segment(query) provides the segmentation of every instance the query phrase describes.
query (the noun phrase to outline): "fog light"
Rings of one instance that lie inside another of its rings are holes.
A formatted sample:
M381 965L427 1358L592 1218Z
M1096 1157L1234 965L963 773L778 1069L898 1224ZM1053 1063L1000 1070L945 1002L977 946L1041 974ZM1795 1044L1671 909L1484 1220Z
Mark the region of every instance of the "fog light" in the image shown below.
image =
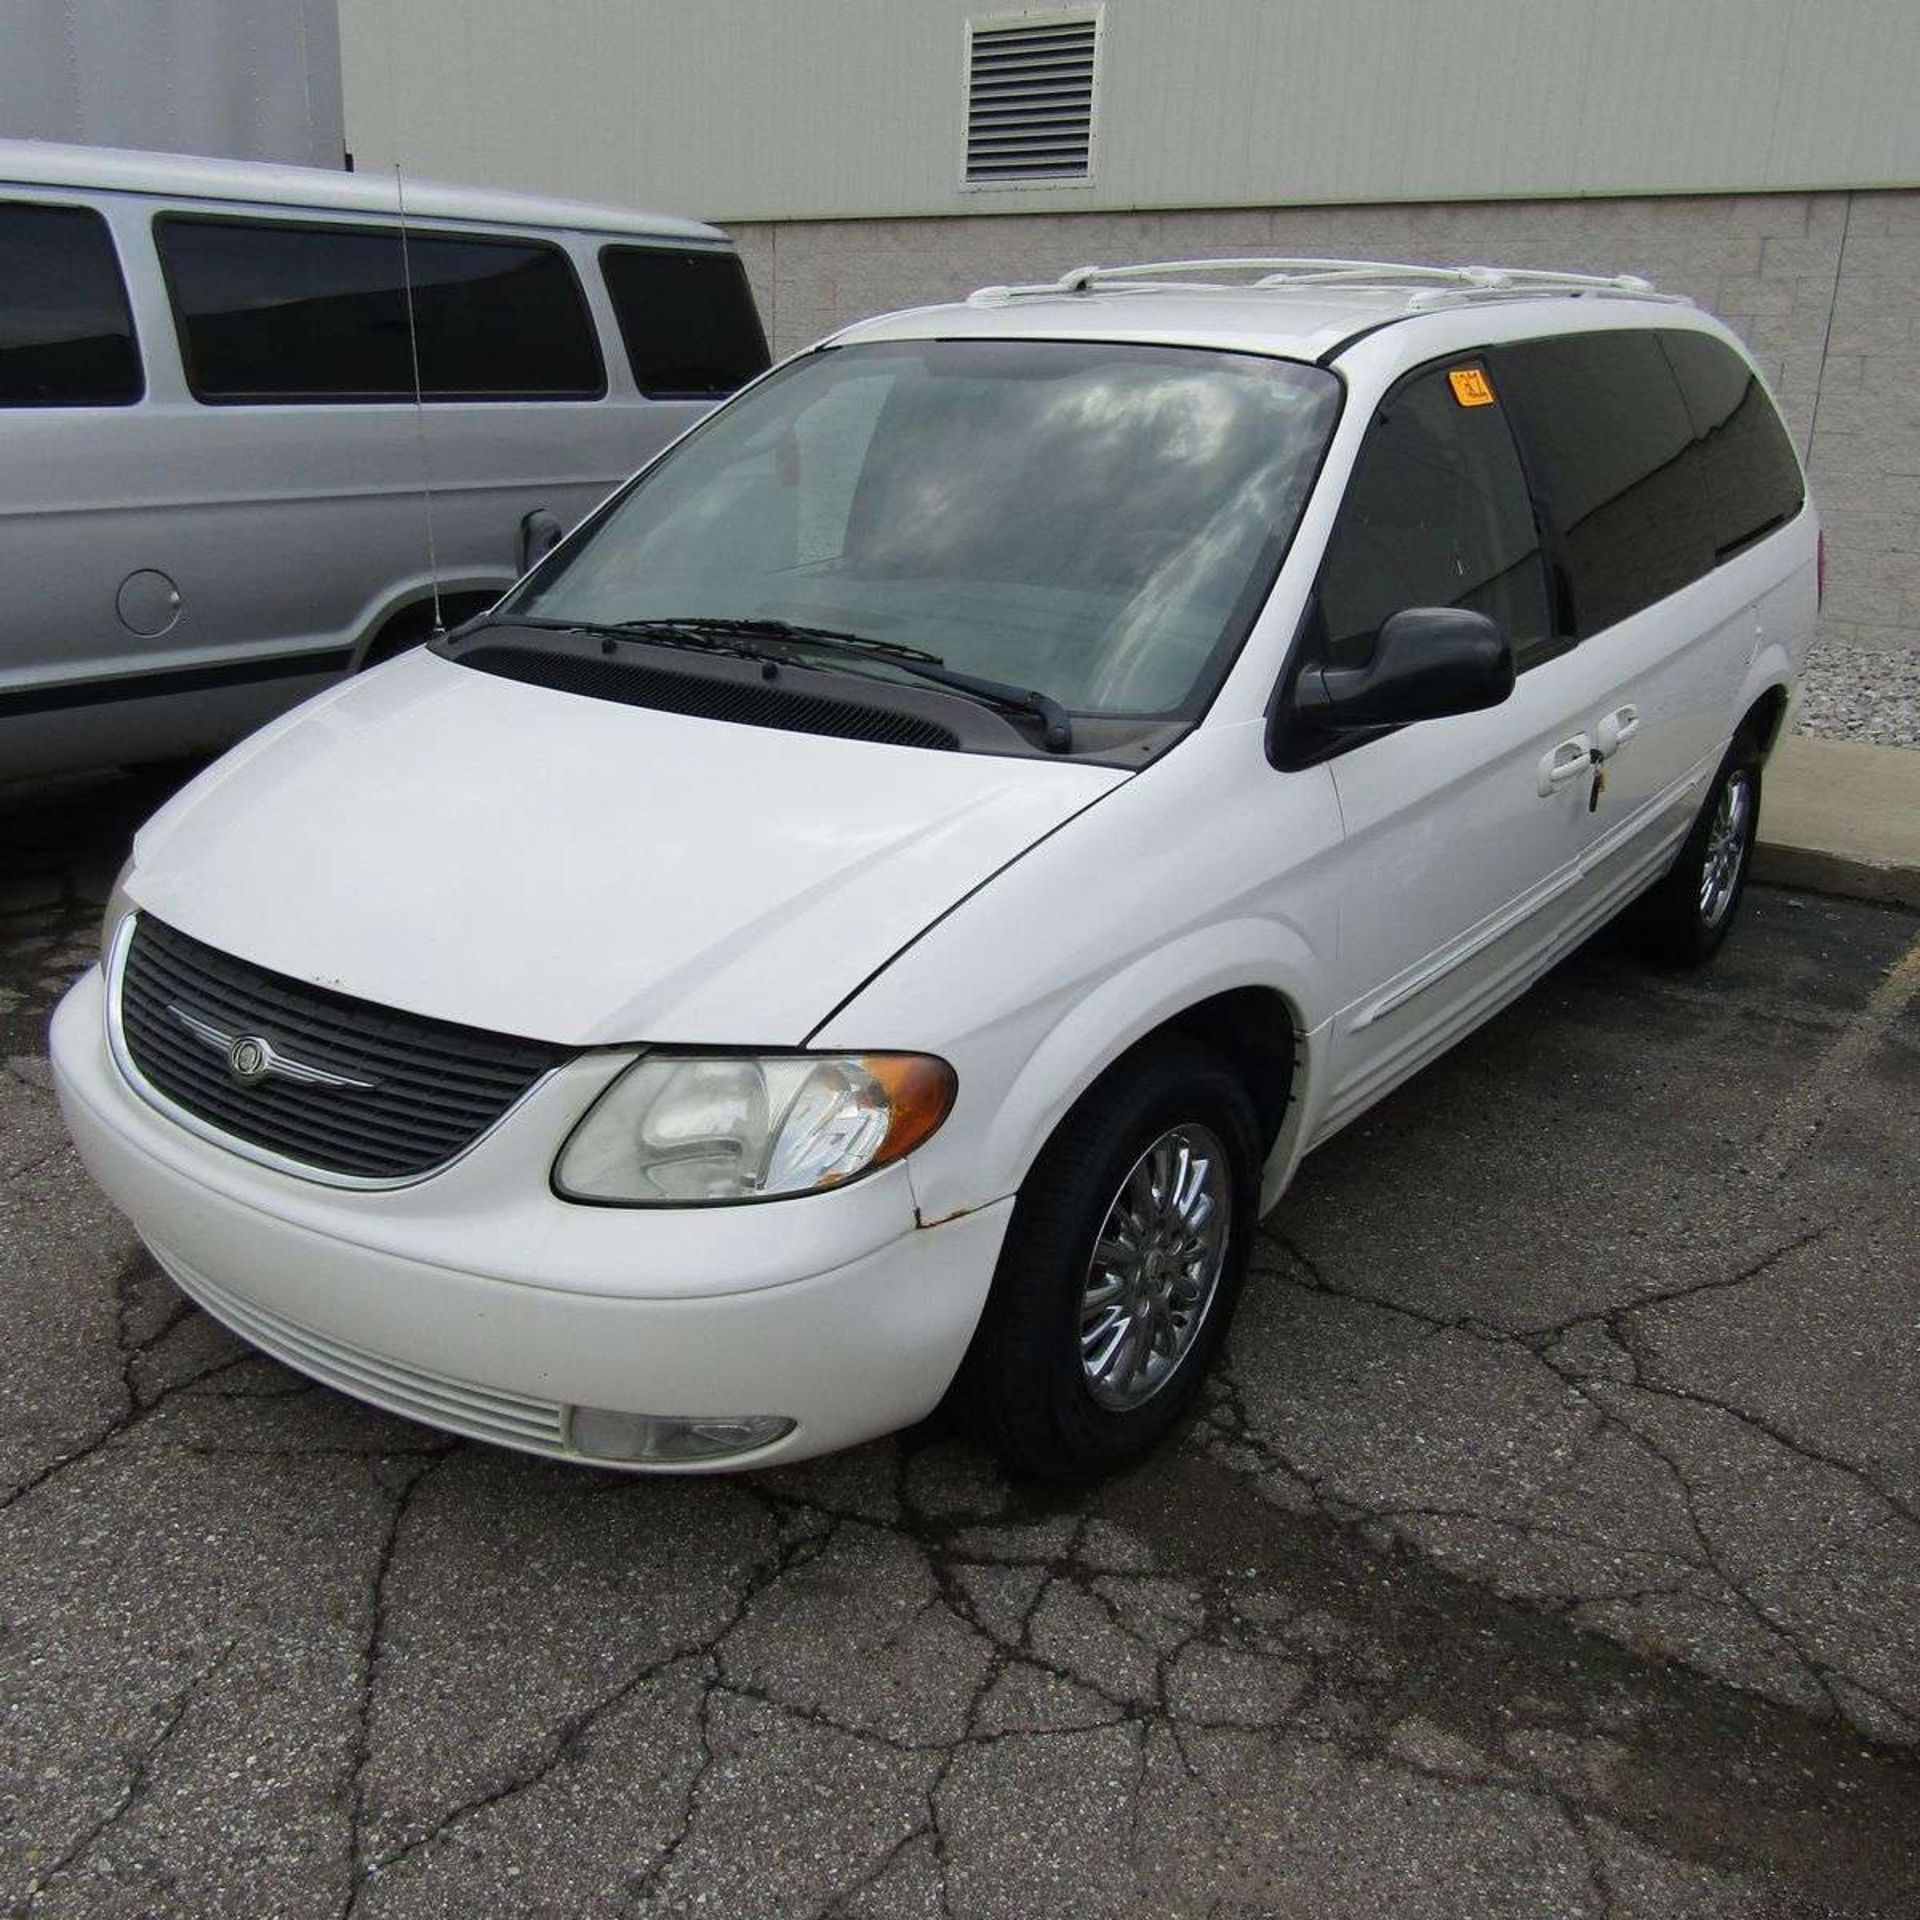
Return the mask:
M594 1407L574 1407L570 1417L570 1439L575 1451L600 1459L625 1462L681 1463L714 1460L767 1446L793 1430L796 1421L782 1416L655 1416Z

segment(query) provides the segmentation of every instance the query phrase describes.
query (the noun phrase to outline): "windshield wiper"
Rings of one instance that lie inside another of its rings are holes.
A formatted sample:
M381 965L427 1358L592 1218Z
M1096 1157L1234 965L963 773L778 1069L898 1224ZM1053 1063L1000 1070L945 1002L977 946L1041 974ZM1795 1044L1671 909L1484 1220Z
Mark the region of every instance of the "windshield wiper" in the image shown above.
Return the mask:
M713 623L670 620L642 620L610 622L511 614L489 614L459 631L463 633L498 626L597 636L609 640L636 638L698 651L778 664L775 655L728 636L729 629L713 630Z
M982 703L1033 714L1043 722L1042 742L1050 753L1072 751L1072 719L1067 709L1047 694L948 668L940 655L907 645L832 628L803 625L775 618L664 616L608 622L509 614L483 616L479 626L498 625L648 641L776 664L782 656L750 643L756 640L871 659L926 682L956 691Z
M1053 753L1072 750L1072 721L1068 710L1048 694L949 668L939 655L900 643L830 628L802 625L775 618L749 618L684 616L668 620L623 623L626 630L648 633L656 627L768 640L796 647L871 658L920 679L964 694L980 702L1033 714L1043 721L1043 744Z
M693 616L669 616L621 623L628 630L643 630L658 626L773 640L836 643L893 658L913 660L932 665L944 665L940 655L899 642L875 638L835 628L800 624L773 617Z

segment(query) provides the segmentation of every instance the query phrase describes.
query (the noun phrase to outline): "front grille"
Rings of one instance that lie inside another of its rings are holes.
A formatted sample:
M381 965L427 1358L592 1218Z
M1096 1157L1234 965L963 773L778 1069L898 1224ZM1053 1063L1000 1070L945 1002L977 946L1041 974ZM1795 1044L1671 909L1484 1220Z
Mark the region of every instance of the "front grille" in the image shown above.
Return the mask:
M119 990L120 1028L131 1060L150 1085L173 1102L227 1134L327 1173L377 1181L416 1177L451 1159L493 1125L566 1052L558 1047L416 1016L310 985L227 956L141 913L125 955ZM348 1087L273 1074L250 1086L238 1079L217 1036L261 1038L297 1072L301 1067L370 1084Z
M950 728L914 713L864 701L839 699L759 680L747 681L683 672L634 661L489 642L454 654L459 664L498 676L600 700L759 727L947 751L958 748L958 735Z
M559 1404L434 1372L370 1352L301 1327L227 1290L157 1247L154 1255L175 1284L202 1308L259 1349L308 1376L362 1400L437 1427L512 1447L552 1455L567 1454L564 1410Z

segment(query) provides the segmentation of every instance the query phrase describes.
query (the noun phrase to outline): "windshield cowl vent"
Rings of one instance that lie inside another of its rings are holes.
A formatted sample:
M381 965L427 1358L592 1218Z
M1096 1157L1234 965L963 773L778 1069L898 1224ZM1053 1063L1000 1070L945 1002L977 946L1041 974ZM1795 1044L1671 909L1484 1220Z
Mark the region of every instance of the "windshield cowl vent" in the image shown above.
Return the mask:
M957 751L960 741L954 731L922 715L874 703L844 699L757 679L749 681L684 671L639 660L582 655L505 642L462 647L454 657L463 665L504 678L595 699L736 724L944 751Z

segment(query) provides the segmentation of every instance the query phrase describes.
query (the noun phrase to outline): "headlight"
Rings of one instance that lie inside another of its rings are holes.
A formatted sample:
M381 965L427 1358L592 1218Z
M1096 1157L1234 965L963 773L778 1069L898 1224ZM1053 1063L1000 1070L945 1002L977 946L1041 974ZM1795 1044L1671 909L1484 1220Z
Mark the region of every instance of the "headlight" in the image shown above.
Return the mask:
M114 941L121 924L134 905L127 891L127 884L134 870L134 858L130 855L115 878L104 912L100 940L100 957L103 968L110 958Z
M834 1186L902 1157L934 1133L951 1108L956 1083L952 1068L934 1057L902 1054L749 1056L664 1054L642 1057L605 1091L576 1128L555 1163L554 1186L566 1198L636 1205L714 1204L792 1195Z

